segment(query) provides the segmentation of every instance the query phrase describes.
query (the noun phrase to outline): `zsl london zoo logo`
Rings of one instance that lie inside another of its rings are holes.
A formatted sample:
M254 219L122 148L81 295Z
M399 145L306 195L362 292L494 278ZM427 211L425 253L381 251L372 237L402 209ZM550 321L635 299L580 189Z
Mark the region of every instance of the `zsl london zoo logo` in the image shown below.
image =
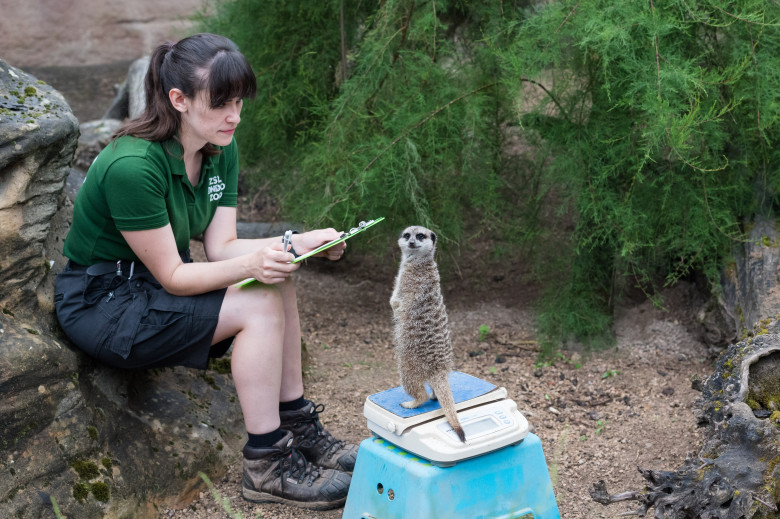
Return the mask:
M219 176L209 177L209 186L208 190L209 196L210 201L218 201L222 197L225 187L225 183L221 180Z

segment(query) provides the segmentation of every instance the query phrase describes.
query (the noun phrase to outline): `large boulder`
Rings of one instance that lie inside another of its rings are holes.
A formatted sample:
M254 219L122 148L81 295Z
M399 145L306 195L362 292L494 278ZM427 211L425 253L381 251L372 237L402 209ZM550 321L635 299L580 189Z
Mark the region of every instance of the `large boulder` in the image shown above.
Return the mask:
M181 368L131 372L116 370L97 364L76 350L60 332L53 314L53 280L66 263L61 251L72 213L72 201L84 175L70 167L80 129L65 100L54 89L0 60L0 315L0 517L30 518L51 517L55 501L63 516L83 519L112 518L158 518L157 507L184 507L205 487L200 471L215 480L225 475L228 465L237 461L244 439L242 415L229 372L229 361L218 362L205 372ZM110 129L98 123L93 130L100 141ZM65 191L66 177L73 180Z
M200 471L214 479L222 477L236 460L244 440L242 418L226 363L216 363L213 369L203 372L181 368L128 372L111 369L95 363L69 347L67 342L41 330L34 318L0 313L0 392L4 397L0 409L0 517L35 518L50 516L53 500L64 516L85 519L132 517L154 519L159 507L185 507L205 488Z
M64 98L51 87L0 59L0 168L0 287L0 307L13 310L18 307L35 308L37 304L36 289L48 267L44 252L44 245L52 218L57 211L59 194L62 189L77 142L78 123Z
M146 104L145 89L145 80L150 60L150 56L145 56L132 62L128 70L127 76L125 80L117 89L117 93L108 109L103 116L103 119L114 119L123 120L127 118L134 119L138 117L143 113Z

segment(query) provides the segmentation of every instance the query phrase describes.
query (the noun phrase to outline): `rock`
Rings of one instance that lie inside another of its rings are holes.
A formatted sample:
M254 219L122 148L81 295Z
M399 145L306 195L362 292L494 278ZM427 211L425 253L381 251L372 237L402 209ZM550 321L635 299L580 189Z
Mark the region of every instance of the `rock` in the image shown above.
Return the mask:
M78 134L78 124L67 103L59 93L44 83L0 59L0 172L0 274L0 305L7 309L23 307L30 309L37 306L36 291L49 266L44 255L44 245L49 229L51 219L57 211L59 195L62 189L76 145Z
M126 87L128 94L128 118L133 119L137 118L143 113L146 104L145 89L145 79L151 58L147 56L134 61L129 70L126 82Z
M80 134L73 164L74 167L86 172L89 168L95 158L110 141L112 136L122 126L122 121L118 119L104 119L100 120L87 122L80 124Z
M127 78L118 88L117 93L110 106L104 115L102 119L114 119L123 120L126 118L134 119L141 115L145 108L145 79L150 60L149 55L133 61L129 68Z
M780 265L780 244L774 220L756 215L749 239L734 250L734 262L726 269L722 278L723 294L722 305L737 338L745 338L761 320L772 316L780 312L780 273L777 269Z
M230 464L236 463L244 440L242 417L230 376L221 370L198 371L179 368L132 372L111 369L95 363L69 347L66 342L40 330L36 320L0 313L0 391L3 395L0 422L0 517L38 518L51 516L52 497L64 516L85 519L112 517L157 518L157 507L185 507L205 486L198 473L203 472L215 481L225 475Z
M247 239L283 235L286 230L291 229L295 229L299 227L288 222L273 222L269 223L263 222L243 222L239 221L237 224L237 237L243 239Z
M66 261L61 252L72 214L72 201L83 179L83 173L70 167L80 129L66 102L54 89L0 60L0 285L0 517L36 518L53 516L54 501L64 517L91 519L107 517L157 518L159 507L184 507L206 486L199 475L201 471L216 481L226 474L228 465L238 461L245 437L241 411L228 370L199 371L180 368L133 372L114 370L98 364L71 347L59 329L53 311L53 280ZM92 143L82 149L96 151L111 131L109 121L84 126Z
M210 9L202 0L180 0L176 2L162 2L155 0L135 0L131 2L107 2L103 0L78 0L65 4L48 0L26 0L13 3L11 8L4 2L3 14L0 18L0 46L4 58L23 67L56 65L61 66L99 65L119 60L132 60L149 53L153 46L166 39L176 39L192 30L194 23L193 14Z

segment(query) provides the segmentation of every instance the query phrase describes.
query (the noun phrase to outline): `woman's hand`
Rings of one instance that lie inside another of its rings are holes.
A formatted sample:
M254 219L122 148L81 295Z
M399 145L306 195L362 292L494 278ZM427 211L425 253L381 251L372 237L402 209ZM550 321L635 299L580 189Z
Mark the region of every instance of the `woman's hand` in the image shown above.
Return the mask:
M332 228L315 230L299 234L292 235L292 247L299 256L315 249L326 243L340 238L342 234ZM318 257L325 257L332 261L340 260L346 248L346 242L341 242L315 255Z
M251 254L251 262L250 271L255 279L265 284L273 284L280 283L289 277L292 272L300 268L300 263L291 263L294 258L292 253L282 251L282 243L280 241L270 246L261 248Z

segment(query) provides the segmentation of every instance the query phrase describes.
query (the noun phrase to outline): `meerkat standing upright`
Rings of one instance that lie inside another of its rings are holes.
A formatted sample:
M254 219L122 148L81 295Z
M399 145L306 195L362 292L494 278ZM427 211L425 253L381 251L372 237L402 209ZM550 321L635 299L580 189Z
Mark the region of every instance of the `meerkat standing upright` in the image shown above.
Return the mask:
M431 398L438 398L447 420L460 439L465 443L465 434L458 420L448 376L454 368L454 358L446 310L441 292L439 272L434 258L436 235L427 228L412 225L403 231L398 241L403 255L390 301L393 310L395 349L402 386L415 400L400 404L407 408L416 408L428 400L429 396L425 387L427 381L434 393Z

